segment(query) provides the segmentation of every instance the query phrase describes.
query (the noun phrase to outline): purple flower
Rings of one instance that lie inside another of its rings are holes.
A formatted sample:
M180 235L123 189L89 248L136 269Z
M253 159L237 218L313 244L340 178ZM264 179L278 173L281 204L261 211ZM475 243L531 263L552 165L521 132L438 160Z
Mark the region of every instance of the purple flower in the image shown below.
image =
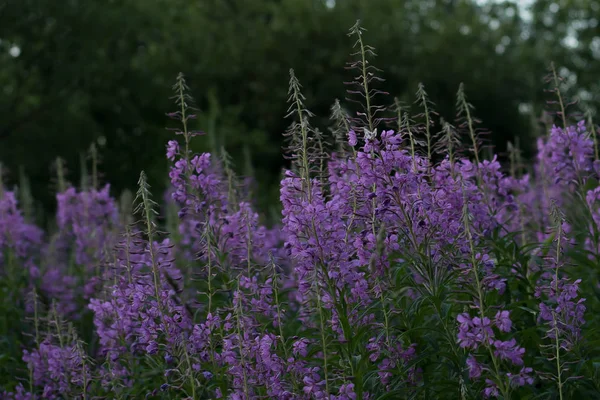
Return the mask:
M24 388L22 383L19 383L16 388L15 392L3 392L1 397L4 399L9 400L33 400L37 398L34 394L29 392Z
M510 319L510 312L508 311L498 311L495 317L495 323L498 329L503 332L510 332L512 325L512 323Z
M501 359L507 360L518 366L523 365L522 357L525 352L525 349L517 346L515 338L505 341L495 340L493 344L495 348L494 354Z
M476 379L480 377L483 370L484 369L482 367L472 355L466 360L469 371L469 377L472 379Z
M534 369L527 367L523 367L518 374L507 373L508 378L509 377L511 384L518 387L521 386L530 385L534 383L534 379L531 375Z
M309 340L305 338L301 338L293 343L293 354L297 356L306 357L307 355L307 349L309 342Z
M354 386L356 386L352 383L347 383L340 386L338 399L341 400L354 400L358 397L357 396L354 390Z
M348 133L348 142L352 147L356 146L358 142L357 140L357 136L354 130L350 130Z
M500 396L499 391L497 386L496 383L489 379L486 379L485 382L486 382L486 386L483 392L485 398L498 397Z
M461 347L465 348L476 349L482 344L493 339L494 335L491 326L491 322L489 318L485 317L483 320L478 317L471 318L468 314L462 313L457 316L457 320L459 323L458 341Z
M178 142L174 140L169 140L167 146L167 158L171 161L173 161L178 153L179 153L179 144Z

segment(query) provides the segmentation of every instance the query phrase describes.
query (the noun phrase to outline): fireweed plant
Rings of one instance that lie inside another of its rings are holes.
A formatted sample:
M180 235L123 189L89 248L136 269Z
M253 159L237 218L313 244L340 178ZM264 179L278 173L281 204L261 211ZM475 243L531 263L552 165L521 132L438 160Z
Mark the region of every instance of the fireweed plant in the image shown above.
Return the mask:
M538 139L538 154L530 168L523 165L517 145L510 145L507 166L483 155L483 137L461 84L457 94L457 116L442 120L421 84L413 106L388 101L372 61L375 51L364 42L364 30L357 24L349 32L356 41L350 69L355 77L348 85L348 102L357 104L359 112L349 113L338 100L332 106L330 135L313 126L298 77L290 70L286 156L290 166L284 173L280 185L281 220L269 226L252 205L252 177L239 178L227 152L194 154L190 144L203 134L192 129L195 110L183 75L174 84L174 137L166 144L170 185L164 208L154 201L146 174L141 172L136 195L123 195L120 205L99 182L95 156L91 173L78 188L67 183L62 162L57 162L57 217L53 234L45 233L31 222L26 187L13 192L0 184L0 287L2 295L0 374L2 399L340 399L477 399L598 398L600 394L599 352L600 172L596 128L591 118L571 124L560 76L552 66L549 82L559 122Z

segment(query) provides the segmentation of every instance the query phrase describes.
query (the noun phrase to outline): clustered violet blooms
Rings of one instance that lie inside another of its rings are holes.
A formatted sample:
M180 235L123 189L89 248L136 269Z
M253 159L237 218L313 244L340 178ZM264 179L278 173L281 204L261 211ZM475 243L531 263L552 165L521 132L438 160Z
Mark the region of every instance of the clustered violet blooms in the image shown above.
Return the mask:
M27 223L20 210L14 192L6 191L0 187L0 274L7 274L6 268L16 268L16 264L19 260L27 270L30 278L35 278L39 277L40 271L35 259L43 238L43 234L41 230L34 225Z
M59 345L55 344L48 340L44 340L39 347L31 352L25 351L23 358L32 372L33 384L43 388L42 398L53 399L58 399L66 393L73 393L75 387L82 392L85 384L85 379L89 379L90 375L89 365L87 365L79 347L76 343L71 343Z
M107 187L80 191L70 188L58 195L57 234L45 245L41 231L23 221L12 193L4 191L0 200L0 271L8 275L7 256L25 265L42 298L31 311L35 335L22 355L29 374L28 384L15 385L2 396L13 399L92 397L108 388L121 398L167 395L173 398L288 399L371 400L383 393L408 393L427 389L432 372L443 381L456 380L461 393L492 398L533 391L537 373L547 365L534 357L540 353L521 339L522 322L509 301L534 300L538 305L534 322L542 333L539 342L558 350L558 391L564 390L569 352L584 339L586 305L580 294L585 283L571 276L566 250L577 246L565 217L558 225L552 222L553 207L562 207L597 174L593 146L582 123L562 129L555 127L538 144L538 156L531 175L507 176L497 158L479 161L447 151L438 162L416 151L414 133L422 130L401 126L396 130L361 129L352 121L337 152L325 156L318 146L320 138L310 126L296 83L290 97L304 120L291 128L296 154L280 182L281 222L269 228L235 180L225 158L209 153L193 154L188 143L197 134L188 130L189 113L185 82L181 77L175 87L180 111L169 115L182 124L180 138L167 142L171 198L178 210L178 232L170 237L161 232L145 174L141 174L135 210L138 220L129 226L121 226L117 207ZM492 240L511 242L547 241L534 247L528 273L515 262L509 273ZM72 324L44 334L51 322L46 316L83 322L79 301L93 314L93 345L85 352ZM600 192L595 187L583 194L591 219L585 246L590 253L597 251L600 216ZM39 249L46 260L41 273L36 264ZM534 294L518 289L519 280L526 281ZM439 357L434 349L447 348Z
M110 185L99 190L92 188L80 191L71 187L57 194L57 212L56 219L58 231L42 251L47 263L42 280L42 290L57 302L57 307L66 315L81 314L81 305L77 299L83 298L86 302L97 293L105 276L105 264L116 242L119 228L119 215L116 201L110 195Z
M112 226L118 225L118 212L115 201L109 194L110 186L106 185L102 190L90 189L79 192L72 187L61 193L57 194L57 225L65 240L71 241L74 248L75 263L82 265L88 265L100 260L104 253L112 249L114 238L110 236L113 232Z

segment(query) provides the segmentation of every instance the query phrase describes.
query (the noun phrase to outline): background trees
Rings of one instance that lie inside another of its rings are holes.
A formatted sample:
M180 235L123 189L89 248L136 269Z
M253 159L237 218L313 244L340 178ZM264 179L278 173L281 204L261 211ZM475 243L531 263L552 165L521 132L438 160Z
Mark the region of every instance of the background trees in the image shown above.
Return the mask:
M345 68L353 42L345 33L358 17L367 29L366 40L379 51L375 64L382 69L386 89L409 105L413 102L418 83L422 81L441 115L450 120L454 115L455 94L460 82L464 82L470 100L501 153L507 141L519 136L522 146L531 143L545 99L543 78L550 60L561 66L572 95L577 95L593 109L598 103L600 44L600 0L538 0L526 11L511 3L446 0L100 0L9 0L0 3L0 158L10 171L5 180L16 183L21 165L32 182L33 191L46 207L52 207L52 192L48 187L52 162L58 155L66 160L72 182L78 182L80 157L95 142L103 160L102 170L116 192L133 187L140 170L145 168L158 191L164 186L166 164L164 148L168 135L165 113L173 109L170 84L179 71L184 72L198 102L198 120L195 127L211 134L202 146L225 147L237 160L247 158L265 186L262 205L273 199L281 166L285 163L280 154L281 134L289 123L284 119L288 69L293 67L304 86L308 107L322 118L313 122L326 132L328 109L337 97L346 107L344 82L352 76Z

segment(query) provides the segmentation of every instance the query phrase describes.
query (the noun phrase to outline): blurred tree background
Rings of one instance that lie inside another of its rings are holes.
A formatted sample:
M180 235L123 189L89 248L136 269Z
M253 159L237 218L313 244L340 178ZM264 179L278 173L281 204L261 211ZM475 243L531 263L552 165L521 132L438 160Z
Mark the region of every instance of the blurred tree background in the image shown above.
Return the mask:
M599 103L600 67L600 0L548 0L512 2L455 0L11 0L0 1L0 160L10 171L4 180L11 185L18 182L20 170L29 176L34 195L46 209L52 209L51 165L58 155L67 161L70 182L78 183L81 157L94 142L101 152L103 179L111 183L114 193L134 187L140 170L145 169L158 192L166 187L165 143L173 134L165 129L173 124L164 114L175 109L170 88L179 72L184 72L200 112L194 127L210 134L196 141L198 151L224 146L241 169L250 164L262 184L259 199L263 206L277 198L277 181L284 161L281 155L282 133L290 122L284 119L289 68L293 67L304 87L308 107L319 116L314 123L326 132L330 105L338 98L345 104L345 84L353 73L344 69L352 51L353 40L345 34L358 18L367 30L364 40L378 50L374 64L383 70L384 90L411 105L419 82L423 82L440 115L453 120L456 90L463 81L468 95L499 153L505 150L505 143L518 137L526 155L532 153L533 137L539 133L538 120L546 98L544 78L549 62L553 60L567 79L569 90L593 110Z

